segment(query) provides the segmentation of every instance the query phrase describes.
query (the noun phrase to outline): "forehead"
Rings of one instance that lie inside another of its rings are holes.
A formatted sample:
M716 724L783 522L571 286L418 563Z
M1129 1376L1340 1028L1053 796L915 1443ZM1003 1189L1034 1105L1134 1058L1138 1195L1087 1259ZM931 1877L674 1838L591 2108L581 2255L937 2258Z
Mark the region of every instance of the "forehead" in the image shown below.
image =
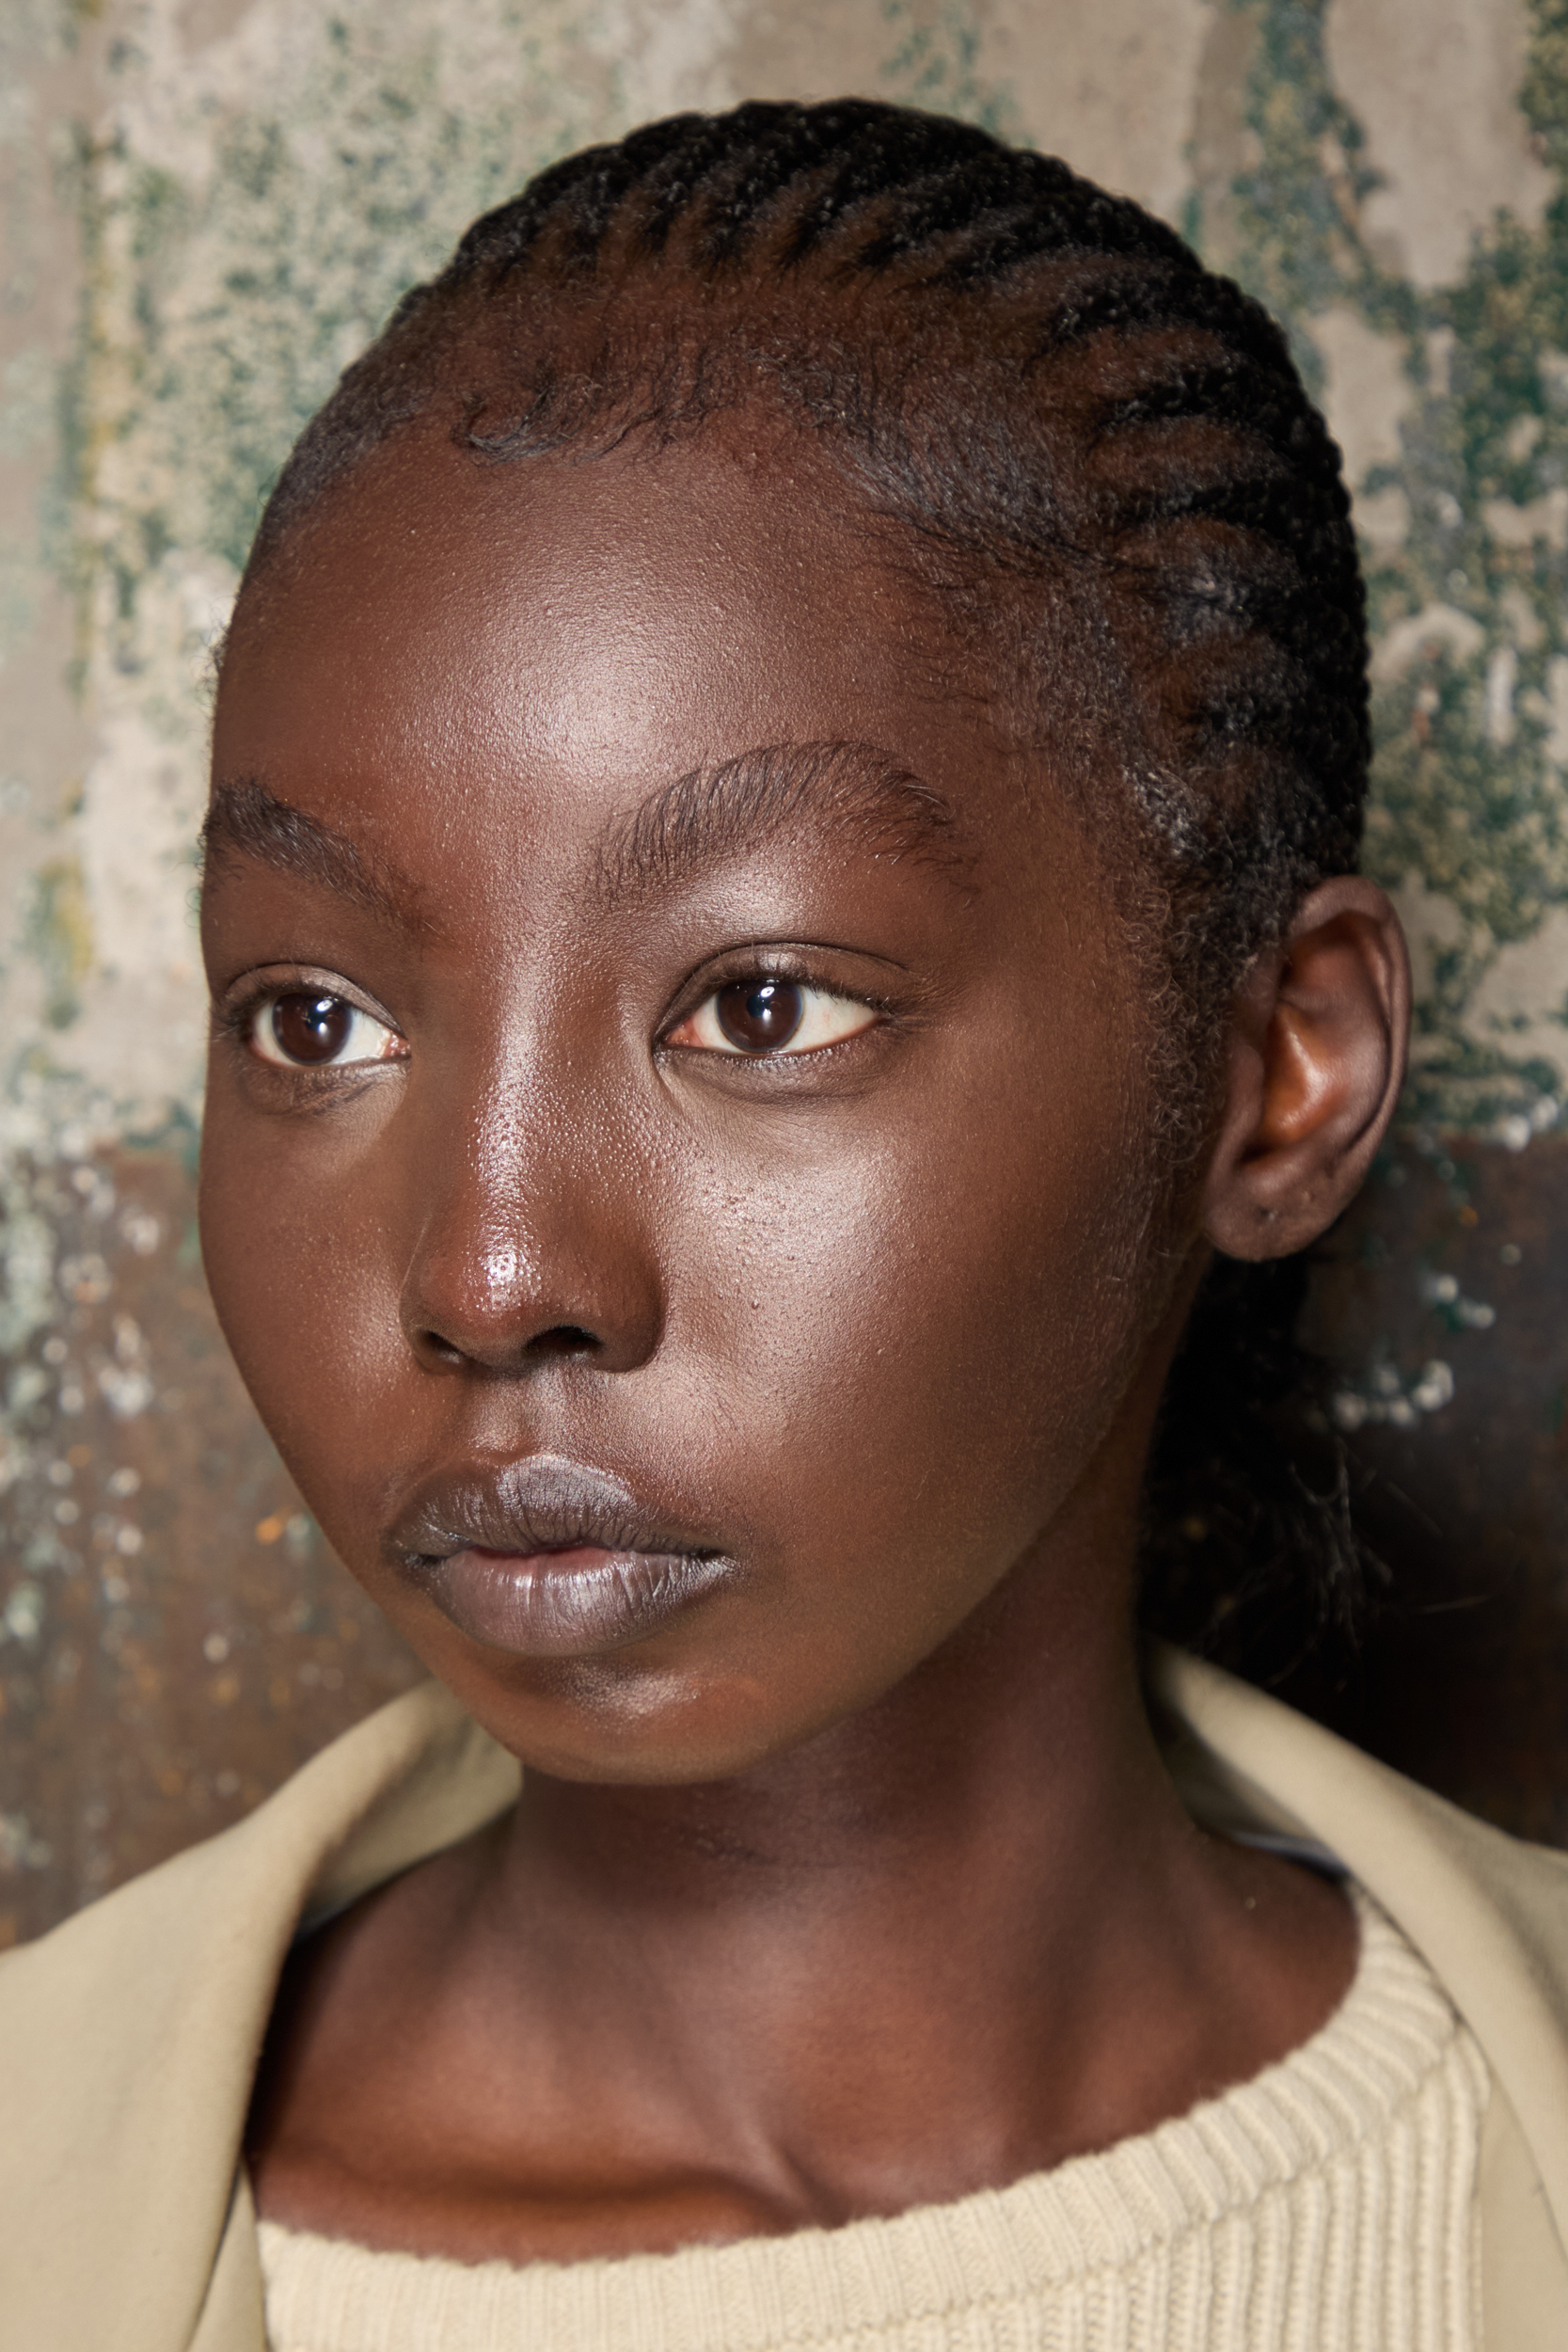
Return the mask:
M388 447L325 500L243 601L224 671L214 745L218 774L265 772L273 785L302 770L351 799L383 795L393 774L409 787L505 781L567 796L584 818L601 818L657 781L769 742L852 739L876 742L920 773L935 763L958 787L990 722L927 596L810 447L743 425L662 453L485 464L434 437Z

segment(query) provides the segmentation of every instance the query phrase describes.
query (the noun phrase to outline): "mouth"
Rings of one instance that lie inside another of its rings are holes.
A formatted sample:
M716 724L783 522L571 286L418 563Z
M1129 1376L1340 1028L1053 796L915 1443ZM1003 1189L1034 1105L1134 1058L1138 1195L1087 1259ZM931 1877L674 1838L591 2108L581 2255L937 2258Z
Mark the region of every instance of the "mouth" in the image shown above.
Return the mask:
M628 1487L603 1472L553 1455L535 1455L509 1465L430 1481L390 1530L386 1549L397 1571L430 1598L453 1626L472 1641L518 1657L573 1658L618 1648L645 1638L738 1578L737 1561L645 1509Z

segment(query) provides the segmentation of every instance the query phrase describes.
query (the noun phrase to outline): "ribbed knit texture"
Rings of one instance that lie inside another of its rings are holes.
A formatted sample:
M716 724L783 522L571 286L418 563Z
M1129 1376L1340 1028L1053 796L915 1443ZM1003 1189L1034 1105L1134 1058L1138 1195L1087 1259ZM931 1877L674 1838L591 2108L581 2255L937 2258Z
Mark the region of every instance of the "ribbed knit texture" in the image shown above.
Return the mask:
M1381 1912L1358 1897L1363 1943L1356 1976L1342 2006L1313 2039L1261 2075L1155 2131L999 2190L895 2217L663 2255L517 2267L377 2253L262 2223L260 2234L273 2352L1472 2352L1479 2345L1476 2173L1488 2074L1479 2051L1423 1963Z

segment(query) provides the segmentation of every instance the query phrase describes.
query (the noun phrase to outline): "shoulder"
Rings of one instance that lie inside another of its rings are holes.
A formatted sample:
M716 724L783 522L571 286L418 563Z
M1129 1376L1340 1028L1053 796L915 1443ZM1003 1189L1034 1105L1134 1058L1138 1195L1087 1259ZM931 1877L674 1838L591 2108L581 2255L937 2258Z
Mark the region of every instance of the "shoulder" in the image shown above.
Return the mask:
M1266 1695L1181 1653L1161 1648L1149 1662L1151 1692L1176 1727L1171 1767L1194 1817L1223 1832L1303 1837L1330 1850L1403 1931L1472 2032L1526 2145L1563 2244L1568 2246L1568 1855L1524 1843L1474 1818Z

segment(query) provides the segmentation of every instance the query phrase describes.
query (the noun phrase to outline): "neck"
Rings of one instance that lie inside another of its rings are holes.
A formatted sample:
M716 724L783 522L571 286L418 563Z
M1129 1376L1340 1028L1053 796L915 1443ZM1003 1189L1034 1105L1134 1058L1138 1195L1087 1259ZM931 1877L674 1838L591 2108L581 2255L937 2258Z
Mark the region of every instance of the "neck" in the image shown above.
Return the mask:
M1060 2096L1089 2048L1105 2042L1092 2011L1120 2012L1146 1990L1148 1953L1166 1942L1196 1843L1161 1764L1142 1705L1124 1582L1091 1539L1066 1559L1059 1539L1048 1557L1027 1559L951 1641L878 1706L740 1778L717 1785L651 1788L574 1785L531 1775L498 1863L493 1920L532 1981L553 1979L591 2026L598 2063L656 2074L658 2098L691 2107L694 2140L789 2151L789 2166L843 2181L847 2206L895 2210L922 2193L933 2116L942 2116L942 2165L955 2140L969 2143L968 2170L1002 2180L1066 2147L1038 2148L1038 2099L1018 2103L1018 2084L1053 2084L1065 2143L1082 2133L1077 2108L1101 2105L1099 2083L1085 2079L1080 2099Z

